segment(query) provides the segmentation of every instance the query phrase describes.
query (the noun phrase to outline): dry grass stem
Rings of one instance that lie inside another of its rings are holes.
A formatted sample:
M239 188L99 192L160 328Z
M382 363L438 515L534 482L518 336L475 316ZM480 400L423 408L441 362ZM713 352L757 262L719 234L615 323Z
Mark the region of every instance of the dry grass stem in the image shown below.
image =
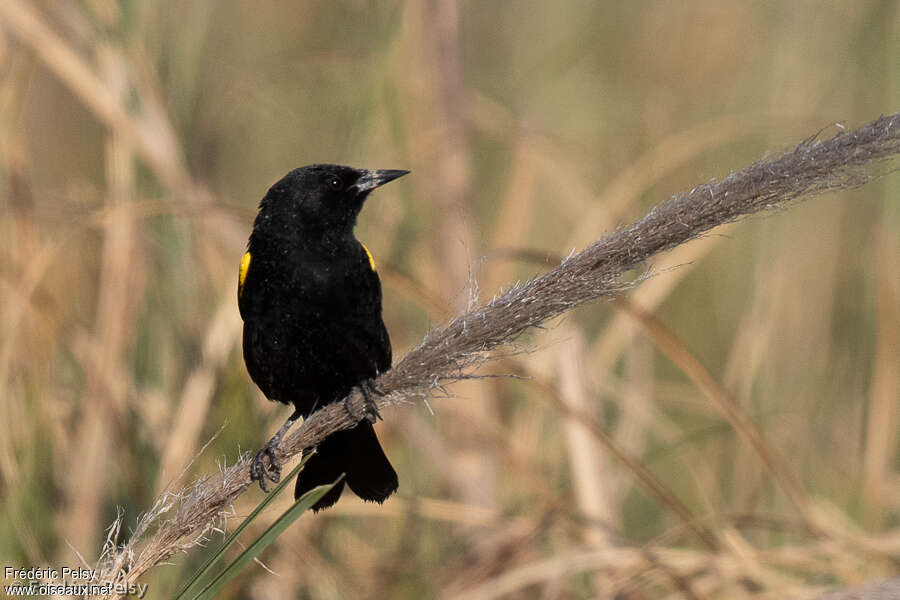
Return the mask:
M622 275L655 255L697 237L715 227L761 211L786 208L792 202L834 190L857 187L892 170L888 159L900 152L900 113L823 140L809 138L791 151L751 165L719 181L702 184L655 207L642 219L605 237L580 252L568 256L560 265L537 278L518 284L484 304L472 308L441 329L433 331L389 371L378 377L377 384L386 394L377 400L380 407L447 395L446 385L473 377L474 369L492 358L492 351L517 339L523 332L588 301L612 298L631 286L622 280ZM236 463L198 481L182 491L164 494L140 520L130 539L122 545L115 545L119 524L111 526L109 540L99 563L99 576L134 581L153 566L199 543L219 522L234 501L250 484L247 456L241 456ZM352 416L342 403L333 403L316 412L282 443L280 454L283 461L313 446L337 430L354 427L363 413L363 399L356 391L346 400ZM584 569L623 551L606 550L584 554ZM559 565L567 572L583 563L564 557L545 563ZM717 542L702 534L711 548ZM512 572L506 576L511 581L519 578Z
M709 398L714 406L758 455L762 463L774 476L803 519L810 531L817 534L823 533L814 518L807 495L782 458L765 440L748 415L738 406L725 388L719 383L694 354L656 317L636 304L623 297L616 300L618 307L638 321L642 327L653 339L656 346L687 374Z

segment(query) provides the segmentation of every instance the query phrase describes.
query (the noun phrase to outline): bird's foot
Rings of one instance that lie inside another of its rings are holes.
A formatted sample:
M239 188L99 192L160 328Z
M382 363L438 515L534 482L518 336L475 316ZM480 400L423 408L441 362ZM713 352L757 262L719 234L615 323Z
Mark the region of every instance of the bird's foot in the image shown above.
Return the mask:
M364 413L360 416L354 411L351 405L349 396L344 399L344 407L350 417L356 420L365 420L373 424L379 419L382 419L373 395L383 396L386 394L376 386L373 379L366 379L359 385L359 389L364 399Z
M250 470L251 481L258 481L261 489L267 493L266 480L267 478L276 483L280 482L282 470L281 462L277 455L276 450L284 436L293 424L302 416L300 410L295 410L278 431L257 453L251 463ZM268 458L268 468L266 464L266 458Z
M383 420L379 411L377 404L372 395L385 396L385 392L376 386L374 379L367 379L359 386L365 402L365 419L373 424L379 419Z
M266 481L268 479L275 483L279 482L281 478L282 467L276 453L276 448L279 442L273 439L264 446L258 451L251 463L250 468L251 481L257 481L263 492L268 492ZM268 466L266 463L268 458Z

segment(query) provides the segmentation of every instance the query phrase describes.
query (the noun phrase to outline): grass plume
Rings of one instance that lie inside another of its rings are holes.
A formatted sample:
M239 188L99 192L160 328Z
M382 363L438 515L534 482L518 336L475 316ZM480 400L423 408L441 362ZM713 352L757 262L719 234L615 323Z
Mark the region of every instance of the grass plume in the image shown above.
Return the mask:
M695 238L721 225L755 213L788 207L791 203L831 191L861 186L895 168L889 160L900 153L900 113L875 120L853 131L842 131L827 139L809 138L789 152L757 162L718 181L703 184L657 205L643 218L600 239L542 275L511 288L482 305L472 307L445 326L428 334L422 342L376 381L385 396L378 398L379 408L445 394L445 386L473 376L476 368L491 359L493 351L516 340L524 332L589 301L612 298L632 286L621 277L657 254ZM179 551L187 551L215 528L233 501L249 486L249 456L241 456L235 464L199 480L182 491L162 495L152 509L141 518L130 539L120 546L114 541L120 525L115 523L99 564L99 578L121 576L130 582ZM316 412L283 442L279 452L283 461L314 445L335 431L355 426L363 409L362 396L355 392L347 400L353 416L338 402Z

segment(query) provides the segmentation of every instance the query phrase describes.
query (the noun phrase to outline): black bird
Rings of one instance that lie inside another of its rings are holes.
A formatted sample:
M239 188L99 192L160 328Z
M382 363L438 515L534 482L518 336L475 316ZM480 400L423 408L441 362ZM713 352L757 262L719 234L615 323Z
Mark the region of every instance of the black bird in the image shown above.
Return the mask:
M371 253L355 236L353 230L365 200L372 190L408 173L403 170L367 170L320 163L295 169L271 187L262 200L239 271L238 302L243 322L243 355L249 374L268 399L294 405L295 411L271 440L258 452L251 466L251 476L266 491L265 478L278 482L282 470L274 451L284 434L299 417L307 417L316 409L345 397L359 385L368 401L368 414L355 428L338 432L323 440L298 477L295 498L318 485L332 483L344 472L347 477L312 507L317 511L332 505L340 498L345 482L362 500L382 502L398 489L398 478L380 445L373 427L377 411L369 393L376 391L371 381L391 366L390 340L382 318L382 290Z

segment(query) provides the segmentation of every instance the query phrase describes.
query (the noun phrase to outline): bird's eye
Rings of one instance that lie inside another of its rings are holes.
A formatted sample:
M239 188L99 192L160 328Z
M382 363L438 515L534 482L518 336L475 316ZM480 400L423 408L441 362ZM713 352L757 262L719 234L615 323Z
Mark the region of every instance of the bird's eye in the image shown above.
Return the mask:
M342 185L342 182L337 178L335 177L330 179L329 184L333 189L341 189Z

